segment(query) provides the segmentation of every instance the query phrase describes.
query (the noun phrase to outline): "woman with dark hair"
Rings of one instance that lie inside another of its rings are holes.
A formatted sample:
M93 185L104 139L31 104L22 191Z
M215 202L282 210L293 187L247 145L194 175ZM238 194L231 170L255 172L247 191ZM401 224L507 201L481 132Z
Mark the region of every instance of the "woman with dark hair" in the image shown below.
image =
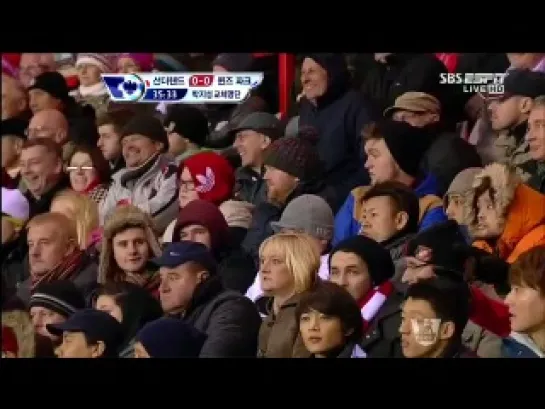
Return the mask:
M307 350L316 358L365 358L366 354L357 343L362 339L363 329L363 324L358 306L355 301L345 289L331 282L322 282L314 288L303 295L295 311L301 337Z
M72 189L79 193L85 194L98 204L104 199L109 188L111 175L111 169L109 164L98 147L85 145L77 145L69 159L67 169L70 178L70 182Z
M94 304L94 308L108 313L119 321L123 325L124 339L121 347L119 356L122 358L130 358L134 357L134 350L135 336L145 324L160 318L163 314L160 303L146 290L134 284L126 282L111 282L102 286L97 290Z

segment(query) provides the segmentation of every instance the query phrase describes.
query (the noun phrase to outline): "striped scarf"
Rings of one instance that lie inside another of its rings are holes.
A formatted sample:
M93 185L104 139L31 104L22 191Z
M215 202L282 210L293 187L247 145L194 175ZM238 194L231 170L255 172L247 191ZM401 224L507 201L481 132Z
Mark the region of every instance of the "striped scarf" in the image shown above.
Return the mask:
M363 300L359 303L361 315L363 320L364 332L368 330L370 325L378 312L393 291L394 287L391 281L387 281L382 284L374 288L367 293Z
M43 275L39 276L32 276L31 281L31 291L34 291L37 285L45 282L49 283L55 281L70 279L78 270L83 261L84 252L78 249L76 249L71 255L67 257L51 270Z
M145 272L141 274L126 274L124 281L129 282L149 291L154 297L158 298L158 290L160 283L160 276L158 272Z

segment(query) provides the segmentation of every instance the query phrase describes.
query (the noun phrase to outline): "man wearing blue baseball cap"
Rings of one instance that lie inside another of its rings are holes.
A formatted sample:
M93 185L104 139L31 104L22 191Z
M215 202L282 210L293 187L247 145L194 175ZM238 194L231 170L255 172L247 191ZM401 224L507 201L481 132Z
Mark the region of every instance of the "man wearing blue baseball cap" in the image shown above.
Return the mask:
M254 304L240 293L225 289L217 272L217 267L214 257L202 243L182 241L168 244L159 258L150 261L159 268L161 283L159 288L161 305L165 313L170 316L179 318L192 325L197 329L207 334L207 338L199 357L256 357L257 341L261 320Z
M118 356L118 350L123 340L123 327L118 321L107 313L102 311L91 309L84 309L76 312L68 318L65 322L58 324L48 324L46 327L48 332L55 336L62 336L62 342L60 346L56 348L55 353L59 358L114 358Z

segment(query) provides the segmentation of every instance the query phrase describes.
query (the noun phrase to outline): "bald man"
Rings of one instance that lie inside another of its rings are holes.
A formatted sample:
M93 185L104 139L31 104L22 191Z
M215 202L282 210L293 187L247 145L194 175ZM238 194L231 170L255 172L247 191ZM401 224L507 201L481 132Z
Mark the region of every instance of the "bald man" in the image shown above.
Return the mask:
M69 125L67 120L63 113L54 109L44 109L44 110L37 112L32 118L29 124L28 131L28 137L30 141L37 138L44 138L52 140L62 147L63 157L64 162L68 161L74 149L73 143L69 139Z
M77 232L75 223L66 216L59 213L46 213L37 216L30 220L27 228L28 256L30 277L19 285L17 295L23 302L28 303L32 289L39 283L46 282L52 282L60 280L71 280L82 292L89 294L96 285L97 273L97 265L83 252L79 248L77 242Z
M28 107L27 97L26 92L21 83L17 80L2 73L2 120L3 120L24 115Z
M20 63L19 79L24 87L27 88L32 85L33 80L39 75L45 72L56 71L56 66L55 55L52 53L22 53Z

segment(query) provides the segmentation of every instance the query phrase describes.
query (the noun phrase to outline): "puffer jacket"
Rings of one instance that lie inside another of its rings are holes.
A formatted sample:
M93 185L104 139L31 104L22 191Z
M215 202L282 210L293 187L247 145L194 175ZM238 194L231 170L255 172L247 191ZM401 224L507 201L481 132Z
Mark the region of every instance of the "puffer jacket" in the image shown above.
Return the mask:
M113 175L113 181L106 197L100 207L100 220L102 225L119 204L132 204L152 216L154 222L154 226L158 233L162 233L171 221L176 218L178 211L178 196L177 167L167 156L160 154L151 158L143 165L135 169L122 169Z

